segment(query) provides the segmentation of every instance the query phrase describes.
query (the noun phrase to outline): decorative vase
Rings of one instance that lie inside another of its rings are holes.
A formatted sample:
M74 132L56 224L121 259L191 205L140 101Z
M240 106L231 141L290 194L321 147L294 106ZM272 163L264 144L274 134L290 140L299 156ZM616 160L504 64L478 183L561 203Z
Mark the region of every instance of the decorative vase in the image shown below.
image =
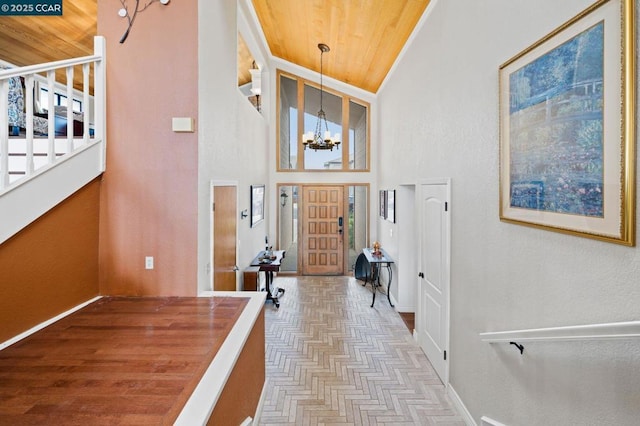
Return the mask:
M379 254L380 252L381 245L380 244L378 241L375 241L372 246L374 255L375 254Z

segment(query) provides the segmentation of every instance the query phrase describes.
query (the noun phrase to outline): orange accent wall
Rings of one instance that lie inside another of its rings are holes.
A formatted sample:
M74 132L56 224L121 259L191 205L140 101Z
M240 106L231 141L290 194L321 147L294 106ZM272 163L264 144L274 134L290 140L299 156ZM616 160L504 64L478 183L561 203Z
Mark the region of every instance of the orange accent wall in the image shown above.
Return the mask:
M197 133L174 133L171 129L172 117L197 117L197 58L198 54L197 29L197 1L173 1L165 6L156 1L138 15L125 43L118 43L127 28L127 20L118 16L121 3L110 0L98 0L98 34L105 36L107 44L107 160L101 196L99 261L100 265L100 292L105 295L193 296L197 294ZM154 256L155 269L144 269L146 256ZM135 2L129 2L129 7L135 7Z
M257 409L265 382L266 373L265 360L265 331L264 308L263 308L252 329L233 369L207 423L209 425L239 425L248 417L254 417Z
M95 179L11 238L0 245L0 342L7 340L65 311L98 295L98 237L99 215L100 181Z

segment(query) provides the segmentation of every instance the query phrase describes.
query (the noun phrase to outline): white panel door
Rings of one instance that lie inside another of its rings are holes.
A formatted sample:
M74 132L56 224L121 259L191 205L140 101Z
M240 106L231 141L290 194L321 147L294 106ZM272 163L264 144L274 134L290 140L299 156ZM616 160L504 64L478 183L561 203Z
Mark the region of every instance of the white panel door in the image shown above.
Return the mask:
M419 296L416 323L416 329L419 344L429 359L435 370L445 385L448 381L448 362L447 358L449 321L449 240L450 236L448 203L449 185L447 181L436 184L421 184L420 193L420 243L419 282L418 286Z

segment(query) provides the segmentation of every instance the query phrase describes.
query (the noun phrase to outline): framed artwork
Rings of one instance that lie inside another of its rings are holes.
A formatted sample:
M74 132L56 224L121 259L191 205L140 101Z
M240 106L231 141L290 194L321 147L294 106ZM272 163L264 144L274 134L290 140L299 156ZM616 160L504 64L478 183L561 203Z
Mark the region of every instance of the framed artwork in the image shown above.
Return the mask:
M380 189L379 194L379 216L384 219L386 218L386 191Z
M499 67L500 129L500 220L513 223L631 246L635 245L635 57L634 0L600 0Z
M395 190L387 190L386 193L386 214L385 218L389 221L395 223Z
M265 185L251 185L251 209L250 216L251 218L250 225L252 228L264 220L264 211L265 189Z

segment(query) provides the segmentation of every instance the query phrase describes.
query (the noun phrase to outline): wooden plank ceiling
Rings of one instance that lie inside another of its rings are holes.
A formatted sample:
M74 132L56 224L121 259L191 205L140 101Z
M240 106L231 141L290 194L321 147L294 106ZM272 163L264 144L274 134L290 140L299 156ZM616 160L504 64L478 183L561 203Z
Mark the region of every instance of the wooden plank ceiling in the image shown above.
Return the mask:
M240 33L238 33L237 52L237 68L238 86L241 86L250 82L251 82L251 75L249 70L255 66L253 57L244 39Z
M93 38L97 32L97 2L93 0L63 0L63 16L0 16L0 59L7 61L15 65L22 66L65 59L93 54ZM82 73L76 73L75 80L75 87L81 87ZM56 77L58 81L66 81L62 73Z
M262 27L272 55L309 69L320 72L320 52L317 47L318 43L326 43L332 50L324 55L323 71L326 75L375 94L427 6L430 0L252 0L259 22ZM97 2L93 0L64 0L63 16L0 16L0 58L20 66L93 54L93 37L96 33ZM119 5L115 4L113 9L116 14Z
M338 80L371 92L376 93L428 4L430 0L251 0L256 12L272 55L315 71L320 72L320 52L317 47L318 43L326 43L332 50L323 56L323 73Z

